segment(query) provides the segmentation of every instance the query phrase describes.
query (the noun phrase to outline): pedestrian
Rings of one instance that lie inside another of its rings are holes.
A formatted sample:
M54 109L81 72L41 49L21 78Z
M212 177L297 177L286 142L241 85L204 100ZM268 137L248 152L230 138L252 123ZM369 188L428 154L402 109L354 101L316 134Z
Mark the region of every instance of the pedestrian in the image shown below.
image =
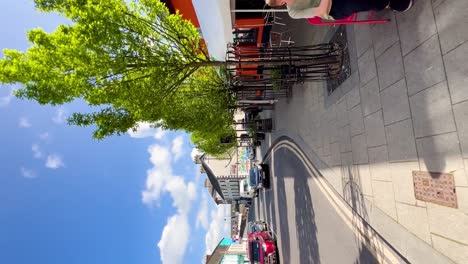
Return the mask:
M337 20L346 18L354 13L374 10L377 11L387 8L400 12L404 12L411 8L414 0L265 0L266 4L270 6L281 6L286 5L289 16L295 19L318 17L330 20Z

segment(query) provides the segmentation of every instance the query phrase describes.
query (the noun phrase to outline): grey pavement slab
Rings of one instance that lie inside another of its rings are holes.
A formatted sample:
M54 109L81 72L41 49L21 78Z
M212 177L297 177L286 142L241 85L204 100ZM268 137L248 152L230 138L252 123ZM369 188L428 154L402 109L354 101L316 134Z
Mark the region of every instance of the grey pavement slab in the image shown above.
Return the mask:
M458 131L458 135L463 155L464 158L468 158L468 101L467 101L460 103L453 106L453 109L457 127Z
M369 48L371 46L372 42L371 30L369 25L356 25L358 26L354 26L354 35L356 46L357 56L358 58L362 56Z
M412 112L414 129L416 138L432 135L455 131L456 128L454 120L447 86L445 81L436 85L410 97L410 107Z
M402 162L390 163L389 166L390 171L394 188L395 196L395 201L414 205L416 204L416 200L414 192L413 178L412 171L420 171L419 164L416 160L412 162Z
M404 59L405 70L409 95L412 95L445 79L445 74L437 35L433 35L431 38L407 55Z
M398 26L403 55L407 54L436 33L436 26L433 12L431 2L428 0L418 0L420 1L415 1L414 6L408 11L404 13L400 13L396 14Z
M370 173L370 169L368 164L363 164L359 165L356 166L358 166L358 170L360 183L361 193L368 196L372 196L373 195L372 186L372 178Z
M347 109L346 97L343 97L337 104L336 110L337 112L337 127L340 128L341 128L349 124L349 113Z
M368 157L366 139L364 134L360 134L351 138L352 150L353 163L356 164L364 164L368 163Z
M340 148L340 152L348 152L352 150L351 147L351 138L350 125L348 125L344 127L339 129L339 138Z
M370 148L368 149L370 174L371 174L372 180L389 181L393 181L390 173L388 159L387 147L388 146L384 145L376 147Z
M355 107L350 110L349 114L351 135L354 136L360 134L364 132L364 125L362 112L361 107L361 105L356 105Z
M361 95L361 104L363 115L364 116L366 116L377 111L381 108L380 96L378 80L377 78L374 78L365 85L361 87L360 93Z
M346 96L347 105L347 109L349 110L360 103L360 96L359 85L357 85L348 92Z
M468 68L467 64L468 58L468 43L466 43L453 50L443 57L445 64L448 82L451 96L453 104L461 102L468 99Z
M428 216L426 208L417 206L400 203L396 202L396 206L398 218L398 222L405 227L411 232L424 241L428 244L431 244L430 230L429 225Z
M384 212L389 216L395 220L397 220L396 208L395 203L394 197L393 186L392 182L384 181L380 181L372 180L372 186L374 193L374 203Z
M464 0L449 0L451 1L446 1L437 6L434 10L438 32L439 34L441 46L443 54L444 54L458 46L468 40L468 18L467 14L468 10L468 1Z
M389 23L375 25L371 27L373 43L376 58L378 57L386 50L399 40L398 32L396 22L395 14L390 10L386 10L376 14L376 18L390 19Z
M409 101L407 91L405 79L401 79L401 80L381 92L380 96L383 112L384 120L384 124L386 125L406 119L411 116L410 111Z
M417 161L418 159L415 142L415 139L413 131L412 121L411 119L407 119L402 121L389 125L385 127L387 141L388 147L389 159L391 162L406 161Z
M380 89L383 90L404 77L403 59L401 53L400 45L399 42L396 42L378 58L377 56L376 62L379 80Z
M460 150L460 144L459 146L458 136L456 132L444 134L416 139L416 143L421 170L425 171L440 172L450 172L462 169L464 165Z
M370 147L380 146L381 145L386 144L385 132L384 127L382 114L382 110L376 112L365 117L364 118L364 123L366 134L366 138L367 146Z
M369 48L358 60L358 64L360 80L361 85L367 84L367 83L375 77L377 73L376 68L376 63L375 61L373 48Z

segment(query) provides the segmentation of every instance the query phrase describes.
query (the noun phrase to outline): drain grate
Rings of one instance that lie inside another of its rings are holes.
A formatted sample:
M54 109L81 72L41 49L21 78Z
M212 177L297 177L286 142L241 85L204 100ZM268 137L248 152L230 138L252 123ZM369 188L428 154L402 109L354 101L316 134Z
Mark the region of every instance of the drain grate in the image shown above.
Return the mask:
M420 171L413 171L413 175L414 189L416 199L433 203L454 208L457 208L457 199L456 194L453 174L445 173L430 172Z
M345 81L351 74L350 58L347 41L348 43L346 29L342 24L336 31L330 41L332 43L339 43L343 48L343 62L341 74L336 77L332 79L327 80L327 90L329 95Z

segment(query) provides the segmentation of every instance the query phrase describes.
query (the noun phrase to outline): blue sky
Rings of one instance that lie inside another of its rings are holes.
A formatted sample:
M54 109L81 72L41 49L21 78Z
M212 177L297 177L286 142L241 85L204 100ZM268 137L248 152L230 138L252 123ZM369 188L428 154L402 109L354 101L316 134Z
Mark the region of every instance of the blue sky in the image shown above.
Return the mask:
M92 128L73 127L66 125L66 117L74 112L87 110L87 106L79 102L59 107L41 106L32 101L19 101L10 94L15 87L0 85L0 263L61 263L126 263L200 263L206 253L212 250L226 232L228 224L224 219L230 211L224 207L215 207L213 201L207 197L203 182L206 176L200 174L192 161L193 150L186 133L157 130L142 122L139 130L120 137L111 137L99 142L92 138ZM39 27L51 32L58 24L68 22L58 16L36 13L32 1L24 0L9 1L1 0L0 5L0 48L25 50L29 45L25 36L26 30Z

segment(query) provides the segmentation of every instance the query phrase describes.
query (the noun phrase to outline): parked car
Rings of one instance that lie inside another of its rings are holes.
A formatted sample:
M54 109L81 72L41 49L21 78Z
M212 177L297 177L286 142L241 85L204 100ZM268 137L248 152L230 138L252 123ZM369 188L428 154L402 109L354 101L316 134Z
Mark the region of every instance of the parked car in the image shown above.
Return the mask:
M251 160L255 160L256 158L256 152L255 147L251 146L247 146L246 148L247 154L248 159Z
M255 164L250 168L249 175L249 184L252 188L257 189L264 188L269 188L270 186L270 175L269 166L266 164Z
M279 263L278 258L277 251L276 240L271 232L267 231L260 232L253 232L248 235L248 240L247 247L248 257L251 264L275 264Z
M248 231L249 233L260 232L267 231L268 229L268 227L265 221L261 220L256 220L258 221L252 221L248 223Z
M239 193L241 198L250 198L250 199L257 196L258 191L252 187L249 183L249 179L242 179L239 183Z

